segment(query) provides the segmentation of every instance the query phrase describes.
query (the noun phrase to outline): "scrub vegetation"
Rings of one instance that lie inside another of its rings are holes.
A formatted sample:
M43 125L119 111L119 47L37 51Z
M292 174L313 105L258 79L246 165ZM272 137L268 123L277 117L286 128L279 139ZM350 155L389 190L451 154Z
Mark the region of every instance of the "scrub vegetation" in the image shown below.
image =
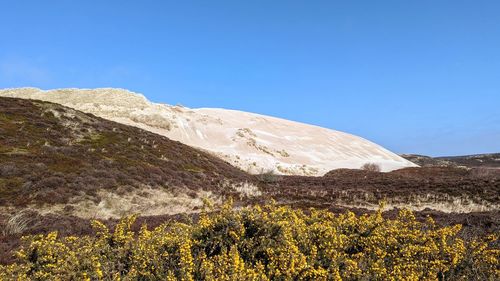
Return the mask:
M359 170L339 169L320 177L276 175L271 171L252 176L205 152L140 129L109 121L52 103L0 97L0 280L400 280L499 280L500 186L500 170L483 166L407 168L386 173L377 172L376 165ZM379 207L379 202L386 202L384 212ZM233 204L221 205L234 198Z
M344 280L496 280L500 279L498 235L490 235L478 239L464 240L458 236L461 226L438 227L430 217L424 222L418 222L411 211L401 210L395 219L384 219L381 210L373 214L357 216L350 212L338 215L325 211L311 209L305 212L275 205L255 206L235 211L230 204L225 204L220 211L203 211L196 221L165 223L151 230L145 225L137 232L132 231L131 226L136 218L132 216L121 219L112 232L100 221L93 221L94 234L80 237L59 237L57 232L23 238L23 245L17 254L18 261L12 265L0 267L0 278L7 280Z

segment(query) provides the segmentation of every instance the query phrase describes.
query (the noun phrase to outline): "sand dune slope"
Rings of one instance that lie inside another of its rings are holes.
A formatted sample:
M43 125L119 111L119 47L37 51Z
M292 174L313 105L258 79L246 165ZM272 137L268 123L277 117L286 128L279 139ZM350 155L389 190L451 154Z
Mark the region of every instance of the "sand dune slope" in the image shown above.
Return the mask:
M186 107L152 103L142 95L121 89L104 88L100 89L62 89L45 91L34 88L0 89L0 96L35 99L58 103L88 113L114 121L148 130L181 142L210 152L238 167L251 173L259 173L270 170L280 174L320 176L333 169L340 168L358 168L367 162L378 163L384 172L416 165L378 145L360 137L341 132L319 127L262 115L232 110L209 108L191 109Z

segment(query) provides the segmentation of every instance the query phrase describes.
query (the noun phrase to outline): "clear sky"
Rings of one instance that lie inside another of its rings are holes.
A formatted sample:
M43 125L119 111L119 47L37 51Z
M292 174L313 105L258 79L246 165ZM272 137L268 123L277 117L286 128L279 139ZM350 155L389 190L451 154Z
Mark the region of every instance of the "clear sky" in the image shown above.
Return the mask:
M266 114L318 125L359 135L376 142L398 153L416 153L432 155L454 155L493 152L500 152L500 1L469 0L367 1L275 1L271 0L191 1L103 0L55 1L0 0L0 88L30 86L46 89L68 87L118 87L140 92L153 101L196 107L222 107Z

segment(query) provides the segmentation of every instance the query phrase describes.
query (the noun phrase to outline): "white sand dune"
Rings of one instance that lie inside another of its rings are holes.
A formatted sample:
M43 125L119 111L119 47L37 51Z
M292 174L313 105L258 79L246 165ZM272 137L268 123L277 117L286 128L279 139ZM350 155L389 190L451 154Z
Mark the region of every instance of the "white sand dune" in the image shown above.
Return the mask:
M271 170L281 174L306 175L320 176L333 169L340 168L359 168L367 162L379 164L383 171L387 171L416 165L406 160L378 145L359 137L338 131L262 115L232 110L209 108L192 109L183 107L152 103L142 95L121 89L104 88L100 89L62 89L46 91L34 88L0 89L0 96L42 100L57 103L110 120L144 129L210 152L251 173L258 173Z

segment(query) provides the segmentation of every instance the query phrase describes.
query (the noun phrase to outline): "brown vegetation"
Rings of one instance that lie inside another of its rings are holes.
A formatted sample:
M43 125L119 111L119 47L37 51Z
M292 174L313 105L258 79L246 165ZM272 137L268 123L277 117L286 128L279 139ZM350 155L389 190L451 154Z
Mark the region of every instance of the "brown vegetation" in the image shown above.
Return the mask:
M404 154L400 156L420 166L425 167L441 166L448 167L455 167L459 166L463 167L476 168L481 167L489 169L496 169L500 168L500 153L494 153L490 154L484 154L461 156L437 157L431 157L422 155L410 154Z
M43 204L66 203L73 197L86 195L99 203L98 190L136 189L144 187L174 191L180 188L187 194L191 190L208 190L222 194L234 192L220 186L225 179L236 182L253 181L250 176L225 162L206 153L161 136L133 127L123 125L57 105L51 103L0 97L0 206L25 206L29 204Z
M474 170L440 167L430 167L426 168L407 168L387 173L382 173L362 170L340 169L334 170L321 177L283 176L279 182L267 184L263 190L277 200L290 202L299 201L312 201L331 204L340 203L353 203L362 202L376 204L381 200L387 200L389 204L393 202L409 203L425 200L431 200L437 203L451 201L457 198L477 204L494 205L500 203L500 173L496 173L485 176L479 176Z
M374 172L380 172L381 170L380 166L374 163L365 163L361 168L362 170Z

